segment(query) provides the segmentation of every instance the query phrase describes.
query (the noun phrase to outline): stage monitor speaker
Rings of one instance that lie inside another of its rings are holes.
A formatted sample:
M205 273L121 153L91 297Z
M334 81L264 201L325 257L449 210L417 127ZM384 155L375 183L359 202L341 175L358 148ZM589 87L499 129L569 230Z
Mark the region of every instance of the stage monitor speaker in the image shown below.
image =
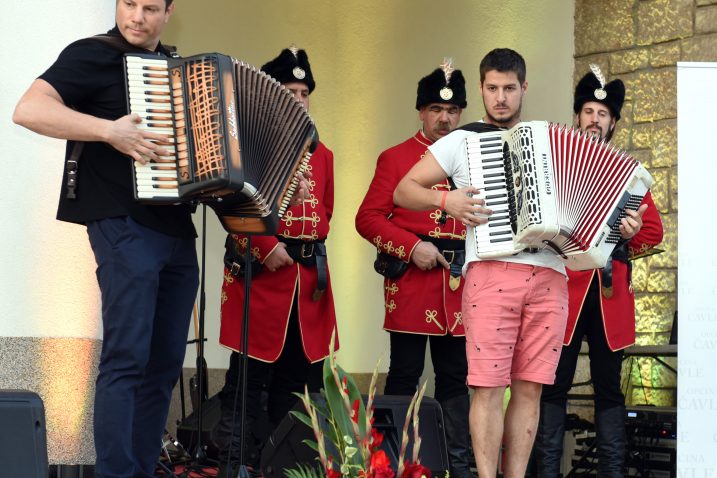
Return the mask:
M306 439L316 441L312 430L292 415L288 414L276 428L263 448L261 459L261 469L265 478L283 478L285 469L294 468L300 463L316 466L318 453L302 442ZM419 411L419 425L421 440L420 456L421 463L432 471L433 476L443 476L449 467L441 407L435 399L428 397L423 397ZM380 449L385 451L395 471L397 465L403 427L411 397L380 395L374 399L374 428L383 433L385 438ZM413 442L411 439L405 456L410 458L412 454ZM299 401L293 410L304 412L303 404ZM320 394L312 394L312 399L318 402L322 400Z
M211 439L211 431L219 421L221 413L219 395L214 395L202 404L202 419L201 444L207 447L206 452L210 458L216 458L217 451ZM183 447L190 452L194 450L198 443L198 416L196 412L193 412L180 422L177 428L177 434L176 438Z
M214 395L202 404L202 427L201 442L209 459L218 459L219 453L217 445L212 439L211 433L221 419L221 404L220 393ZM194 451L198 443L198 414L193 412L180 422L177 428L177 440L188 451ZM261 412L253 428L250 446L252 452L262 443L267 440L272 430L266 411L268 395L262 390L261 397Z
M1 476L29 478L48 478L48 462L44 408L41 398L34 392L22 390L0 390L0 465L2 469Z

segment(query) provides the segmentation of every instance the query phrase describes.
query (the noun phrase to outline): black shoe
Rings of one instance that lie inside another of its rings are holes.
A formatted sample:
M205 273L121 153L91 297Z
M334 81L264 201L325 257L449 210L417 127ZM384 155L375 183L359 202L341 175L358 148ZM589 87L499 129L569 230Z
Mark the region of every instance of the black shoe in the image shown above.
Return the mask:
M467 394L451 398L440 403L443 413L444 425L447 449L450 466L450 478L476 478L470 469L471 455L469 425L469 397Z
M540 415L537 434L534 446L534 453L536 462L537 474L538 478L557 478L560 476L564 437L566 411L565 406L551 402L540 402Z

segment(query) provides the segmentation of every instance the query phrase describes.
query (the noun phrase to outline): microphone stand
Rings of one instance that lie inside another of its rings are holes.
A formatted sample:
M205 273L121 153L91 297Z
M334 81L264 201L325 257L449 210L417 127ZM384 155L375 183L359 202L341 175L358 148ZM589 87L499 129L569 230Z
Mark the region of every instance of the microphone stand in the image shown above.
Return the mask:
M252 478L245 463L245 443L246 431L244 427L246 416L246 402L248 390L248 357L249 311L251 284L252 277L251 264L252 257L251 253L252 245L251 235L247 233L247 247L244 256L244 268L243 272L244 286L242 337L241 349L243 353L240 353L240 376L241 380L235 390L233 413L232 414L231 434L234 434L236 423L236 407L239 396L241 396L240 413L240 417L241 429L239 437L239 466L237 472L233 473L228 476L221 476L217 478ZM231 470L231 459L234 440L230 438L227 456L227 468Z
M242 340L242 349L244 353L241 356L241 390L242 398L240 410L240 419L242 424L242 428L240 436L240 462L238 478L250 478L249 472L245 464L245 440L246 434L244 429L244 425L246 417L246 401L248 390L248 358L249 308L251 284L251 252L252 244L251 235L247 235L248 240L245 255L244 283L245 282L244 292Z
M202 204L202 237L200 285L199 290L199 307L198 332L194 341L189 341L189 343L195 342L197 346L197 356L196 361L198 389L197 392L197 408L193 411L197 416L197 441L192 454L192 461L198 465L203 465L207 463L208 459L202 441L203 419L203 405L207 398L206 375L206 363L204 355L205 329L205 274L206 252L206 205Z

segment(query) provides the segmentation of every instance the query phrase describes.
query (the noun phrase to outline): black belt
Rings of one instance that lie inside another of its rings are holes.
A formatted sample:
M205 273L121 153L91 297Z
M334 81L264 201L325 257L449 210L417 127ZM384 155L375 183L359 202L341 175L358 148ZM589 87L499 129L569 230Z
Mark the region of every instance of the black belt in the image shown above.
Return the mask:
M281 236L277 236L278 240L286 244L286 251L292 259L304 265L317 268L317 286L312 295L314 300L318 300L326 289L328 283L327 260L327 254L324 240L306 241L295 239L285 238Z
M231 234L228 234L225 243L225 252L223 260L225 266L231 275L243 278L245 267L245 255L239 251ZM251 269L250 274L253 279L262 269L262 265L252 253L251 257L250 268Z
M326 288L328 283L327 262L327 255L324 240L308 241L295 240L277 236L280 242L286 243L286 250L289 256L295 261L307 266L313 266L317 267L318 278L317 279L317 286L312 296L314 300L318 300ZM237 250L234 239L228 234L225 244L224 264L232 275L239 277L243 277L245 265L245 257ZM262 264L252 255L250 265L252 278L262 270Z
M609 298L613 295L613 260L625 263L628 269L628 282L631 282L631 275L632 265L628 257L628 242L625 241L618 244L613 251L604 268L600 272L602 281L602 293L604 297Z
M450 265L450 273L451 277L460 277L462 273L462 268L465 262L465 240L447 239L434 238L429 236L419 235L418 237L423 241L429 242L435 245L439 251Z

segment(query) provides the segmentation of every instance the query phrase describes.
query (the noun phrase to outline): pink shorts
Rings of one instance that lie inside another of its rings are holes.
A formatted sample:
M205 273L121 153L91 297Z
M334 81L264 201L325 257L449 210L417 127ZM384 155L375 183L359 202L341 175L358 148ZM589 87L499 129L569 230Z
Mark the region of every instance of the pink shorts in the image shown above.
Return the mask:
M554 383L557 364L560 356L567 319L568 297L566 276L550 268L499 261L480 261L469 264L466 273L462 307L462 315L466 336L466 350L468 362L468 385L484 387L509 386L512 380L521 380L545 384Z

